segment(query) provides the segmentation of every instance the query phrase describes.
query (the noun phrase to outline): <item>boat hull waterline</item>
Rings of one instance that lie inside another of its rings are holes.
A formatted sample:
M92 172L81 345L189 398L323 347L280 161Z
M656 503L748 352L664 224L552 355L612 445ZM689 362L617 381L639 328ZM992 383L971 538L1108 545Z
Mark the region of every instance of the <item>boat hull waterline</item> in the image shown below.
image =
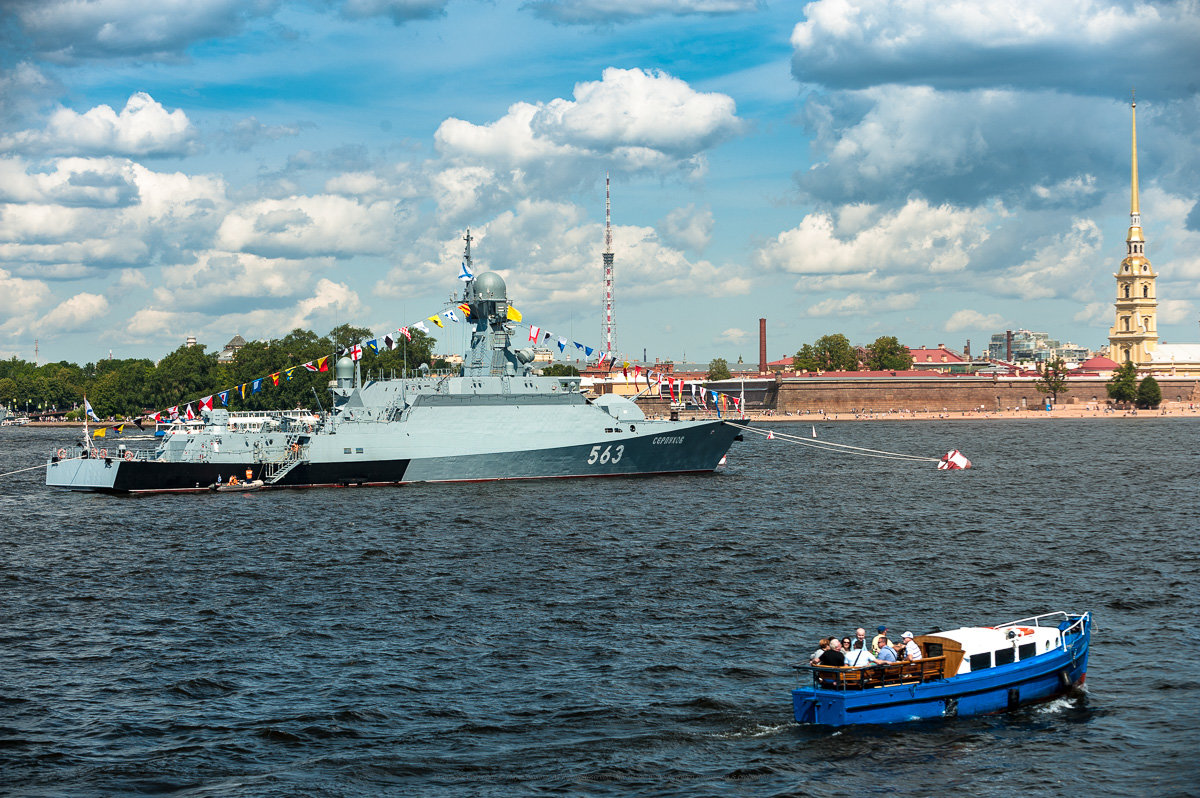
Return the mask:
M317 460L299 463L274 483L263 488L397 485L416 482L442 482L680 474L713 472L740 431L722 422L642 422L636 435L621 437L610 434L599 442L578 445L436 457L401 457ZM46 466L46 485L56 488L114 493L205 492L219 479L249 471L259 477L264 462L251 460L175 462L154 459L110 457L52 460ZM671 425L665 436L655 428L659 423ZM670 438L671 444L663 445L661 439ZM615 452L620 450L620 457L613 462ZM607 448L609 456L600 462Z

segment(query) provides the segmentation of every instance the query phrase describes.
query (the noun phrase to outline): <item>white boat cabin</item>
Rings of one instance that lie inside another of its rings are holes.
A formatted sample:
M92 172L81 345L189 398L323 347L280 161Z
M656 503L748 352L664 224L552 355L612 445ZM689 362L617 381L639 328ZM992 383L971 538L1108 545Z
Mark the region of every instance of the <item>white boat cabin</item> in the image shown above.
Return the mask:
M1024 660L1050 651L1062 646L1062 635L1056 626L1023 625L1018 623L995 627L965 627L916 637L925 657L947 657L945 673L949 675L961 675Z

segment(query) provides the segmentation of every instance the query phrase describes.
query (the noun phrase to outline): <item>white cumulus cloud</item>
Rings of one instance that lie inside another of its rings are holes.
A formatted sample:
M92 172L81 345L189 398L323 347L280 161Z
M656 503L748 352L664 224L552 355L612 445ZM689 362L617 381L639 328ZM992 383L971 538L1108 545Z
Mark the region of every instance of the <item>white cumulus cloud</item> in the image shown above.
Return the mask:
M475 185L475 195L486 193L485 182L493 179L517 197L540 191L556 194L590 181L587 174L606 165L617 172L693 176L705 172L704 152L741 132L743 127L732 98L724 94L695 92L685 81L658 70L607 68L601 80L576 84L573 98L534 104L523 102L513 104L504 117L482 126L456 118L445 119L434 135L437 150L447 162L445 168L475 167L476 171L462 175Z
M60 108L53 113L44 129L23 131L0 139L0 144L12 150L48 153L58 155L113 155L135 157L181 156L191 153L195 145L196 134L183 109L168 111L148 94L136 91L119 113L107 105L99 105L81 114L67 108Z
M1053 3L1015 5L1005 0L949 2L942 0L816 0L804 6L804 19L795 26L791 38L794 76L802 82L814 82L837 88L858 88L879 83L927 84L942 89L1005 86L1036 88L1070 86L1087 91L1127 85L1130 74L1152 83L1160 93L1189 94L1195 91L1191 76L1200 72L1200 19L1194 2L1130 3L1113 0L1059 0Z
M985 208L959 208L946 205L933 207L921 199L911 199L899 210L884 214L871 226L843 235L830 213L807 214L799 226L783 232L755 253L754 262L762 269L822 277L832 274L864 274L880 269L895 273L924 274L962 271L967 265L971 254L988 236L987 223L995 214Z
M1006 325L1004 318L1000 314L992 313L988 315L972 309L961 309L951 314L943 327L943 331L950 332L975 331L993 331Z
M532 0L524 5L538 16L561 24L609 24L662 15L681 16L697 14L711 15L730 14L758 10L763 0Z
M63 301L39 320L38 327L59 332L99 328L102 317L106 315L109 309L109 303L103 295L81 292Z

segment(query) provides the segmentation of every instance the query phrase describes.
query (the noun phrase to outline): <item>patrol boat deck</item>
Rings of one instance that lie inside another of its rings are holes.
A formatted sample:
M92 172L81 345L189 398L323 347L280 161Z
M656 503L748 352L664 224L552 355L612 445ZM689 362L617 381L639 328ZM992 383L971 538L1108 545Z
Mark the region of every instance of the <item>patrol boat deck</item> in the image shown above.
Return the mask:
M101 454L86 438L83 457L52 457L46 466L46 485L64 489L126 493L205 491L221 477L251 471L267 488L398 484L424 482L581 477L713 472L740 432L721 420L649 420L630 399L610 394L591 400L581 392L579 377L542 377L532 373L533 350L513 348L505 284L500 276L488 271L468 282L464 293L473 332L462 375L364 381L355 363L343 356L334 367L333 408L310 421L276 413L256 428L236 424L225 409L203 411L201 428L182 426L168 432L156 449Z

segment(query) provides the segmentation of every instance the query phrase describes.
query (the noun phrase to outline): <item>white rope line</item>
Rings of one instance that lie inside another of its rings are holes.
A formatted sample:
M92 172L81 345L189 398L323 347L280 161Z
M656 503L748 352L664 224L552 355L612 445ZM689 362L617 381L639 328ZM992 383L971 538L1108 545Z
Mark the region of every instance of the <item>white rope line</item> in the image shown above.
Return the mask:
M0 473L0 478L20 473L37 469L44 469L47 465L44 463L38 465L20 469L1 474ZM61 462L65 462L69 460L83 459L80 457L74 457L72 458L63 458L58 461Z
M835 451L867 457L925 462L940 462L940 458L912 455L890 452L828 441L819 441L785 433L779 433L739 424L732 422L725 422L732 426L758 434L765 437L769 435L789 442L829 451Z

